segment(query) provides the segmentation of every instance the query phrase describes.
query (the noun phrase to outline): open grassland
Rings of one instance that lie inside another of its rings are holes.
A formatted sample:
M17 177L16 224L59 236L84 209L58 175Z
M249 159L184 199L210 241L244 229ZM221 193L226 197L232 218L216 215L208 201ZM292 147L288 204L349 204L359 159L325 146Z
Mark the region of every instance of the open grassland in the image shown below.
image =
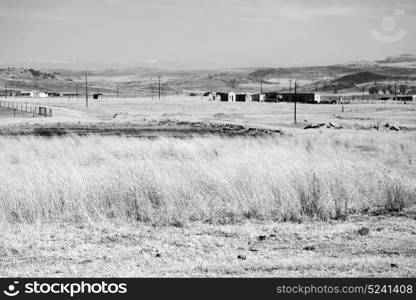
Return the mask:
M137 222L123 223L106 222L81 224L77 225L59 222L30 224L3 224L0 239L0 276L65 277L112 277L116 276L141 277L223 276L302 277L395 277L399 276L416 277L415 255L416 221L408 217L380 216L351 216L348 221L313 222L295 223L289 222L281 223L252 221L234 225L216 225L194 222L181 228L170 226L156 227ZM362 235L363 227L368 229L368 235Z
M171 96L160 100L148 98L105 98L101 100L90 99L89 107L85 108L85 98L71 98L70 100L63 98L45 98L41 99L21 98L14 98L9 100L21 103L28 103L34 105L45 105L53 108L53 118L28 118L24 120L0 119L0 125L26 122L30 124L37 123L76 122L88 123L95 122L137 123L146 120L172 119L190 121L213 122L230 122L245 125L279 129L283 128L288 129L304 126L305 123L335 122L346 128L365 129L386 123L397 123L404 128L410 130L416 130L416 103L402 104L392 103L354 104L345 105L342 113L342 106L338 104L334 105L326 104L319 105L309 104L297 104L297 121L301 124L293 126L293 113L294 107L293 103L238 103L216 102L209 101L205 98L180 96Z
M147 99L105 99L99 102L91 101L89 109L84 109L82 99L66 102L61 99L28 99L54 107L54 118L21 118L1 117L0 124L0 276L416 276L416 121L414 105L385 104L347 105L343 113L339 105L298 105L298 125L293 125L293 104L241 103L213 103L192 99L167 99L158 103ZM322 129L303 130L307 122L338 122L344 129ZM47 130L60 134L64 131L66 136L40 137L35 134ZM400 123L401 131L391 131L381 126L385 123ZM126 135L152 138L126 137Z
M62 138L0 137L0 227L0 276L400 276L415 276L416 226L416 135L412 133L395 133L371 131L316 131L305 135L262 138L229 138L211 137L187 139L164 138L153 140L119 137L66 137Z
M0 206L0 218L8 222L65 221L75 222L105 219L134 220L161 225L167 224L178 225L193 221L226 224L251 219L281 221L298 221L308 218L323 220L344 218L351 213L367 211L397 212L416 203L416 137L414 133L353 134L332 132L299 137L273 138L266 139L246 138L223 139L216 137L183 140L173 139L146 140L118 137L73 137L45 139L30 137L11 138L1 137L0 142L0 192L2 199Z

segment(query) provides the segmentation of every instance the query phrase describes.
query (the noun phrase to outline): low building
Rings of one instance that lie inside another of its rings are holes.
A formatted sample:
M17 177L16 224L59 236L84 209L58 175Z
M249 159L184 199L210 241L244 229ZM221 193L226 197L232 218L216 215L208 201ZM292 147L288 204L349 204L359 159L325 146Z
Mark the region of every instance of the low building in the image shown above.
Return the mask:
M319 103L321 102L320 95L316 93L296 93L296 102L303 103ZM281 101L286 102L294 102L295 100L295 94L293 93L280 93L281 97Z
M48 97L48 94L46 92L32 91L30 93L30 97L35 98L44 98Z
M49 97L57 97L61 96L61 94L56 92L49 92L47 93Z
M251 95L252 101L257 102L264 102L266 97L265 98L265 94L253 94Z
M94 94L93 95L93 99L98 100L98 99L102 99L103 98L103 94L101 93L96 93Z
M230 101L229 100L228 94L230 93L218 92L216 92L216 99L219 99L219 101L226 102Z
M241 94L236 94L236 102L250 102L252 101L252 97L251 94L245 93L239 93Z
M29 97L31 96L31 92L29 91L17 91L15 95L17 97Z
M278 103L276 102L282 101L282 96L276 92L266 92L265 95L265 102L274 102Z
M233 92L229 92L228 95L228 102L236 102L236 94Z
M213 101L217 100L216 99L216 94L215 92L211 92L206 95L207 97L208 95L208 100Z
M397 101L409 101L407 102L415 101L416 103L416 95L401 95L397 96Z

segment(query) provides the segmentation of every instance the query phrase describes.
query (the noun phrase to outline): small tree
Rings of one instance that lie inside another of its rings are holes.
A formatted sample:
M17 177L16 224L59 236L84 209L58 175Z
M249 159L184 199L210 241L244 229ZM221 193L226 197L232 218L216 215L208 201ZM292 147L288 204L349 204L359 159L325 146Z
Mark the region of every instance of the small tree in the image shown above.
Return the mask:
M379 88L376 86L371 87L369 89L369 93L372 94L377 94L379 92Z
M407 85L402 85L404 84L400 85L399 85L398 89L400 94L406 94L407 89Z

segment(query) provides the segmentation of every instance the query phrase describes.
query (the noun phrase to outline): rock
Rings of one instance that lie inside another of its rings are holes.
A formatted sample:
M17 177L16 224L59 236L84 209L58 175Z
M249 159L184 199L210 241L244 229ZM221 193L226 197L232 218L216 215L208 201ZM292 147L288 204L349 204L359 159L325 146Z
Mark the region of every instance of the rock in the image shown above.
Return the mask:
M329 122L328 124L331 128L340 129L343 127L339 124L335 122Z
M242 260L246 260L246 256L244 255L238 255L237 258Z
M303 246L303 250L310 251L314 251L316 249L315 246L309 245L304 247Z
M365 227L361 227L363 228L360 228L357 232L359 235L364 236L368 235L369 233L369 228Z
M399 124L395 123L396 124L392 124L390 127L390 130L399 131L400 131L400 127Z
M267 237L265 235L261 235L257 237L258 242L259 241L263 241L266 240Z
M276 238L276 235L275 234L271 234L270 233L269 238Z
M400 129L401 129L399 124L397 123L392 124L386 123L385 122L384 127L394 131L400 131Z
M155 257L161 257L161 254L160 253L156 253Z
M314 124L309 124L304 127L304 129L313 129L320 128L326 125L325 123L312 123Z
M389 265L393 268L398 268L398 265L394 263L392 263Z

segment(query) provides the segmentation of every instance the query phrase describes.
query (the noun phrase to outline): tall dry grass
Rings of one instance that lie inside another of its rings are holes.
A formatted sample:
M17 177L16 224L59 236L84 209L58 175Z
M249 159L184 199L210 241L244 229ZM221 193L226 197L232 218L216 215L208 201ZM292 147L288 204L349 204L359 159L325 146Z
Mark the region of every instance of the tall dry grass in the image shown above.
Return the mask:
M58 221L73 222L98 221L103 219L134 220L156 224L167 224L178 225L194 220L219 223L231 223L246 219L289 220L299 221L305 218L328 219L345 217L350 213L370 210L397 211L416 203L416 135L367 132L361 133L341 134L335 133L325 134L316 133L295 137L256 139L252 138L225 138L215 137L186 139L168 139L148 140L120 137L70 137L49 139L32 137L0 138L0 219L4 222L17 222Z

